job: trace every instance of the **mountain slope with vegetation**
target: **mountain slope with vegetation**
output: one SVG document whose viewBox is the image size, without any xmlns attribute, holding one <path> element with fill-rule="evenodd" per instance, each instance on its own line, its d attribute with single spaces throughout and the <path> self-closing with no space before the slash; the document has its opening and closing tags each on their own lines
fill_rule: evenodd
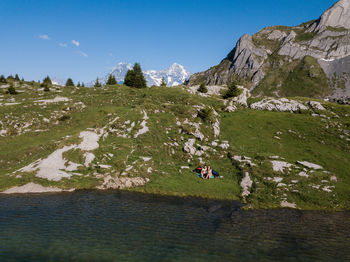
<svg viewBox="0 0 350 262">
<path fill-rule="evenodd" d="M 206 71 L 195 74 L 187 81 L 187 85 L 198 85 L 203 82 L 209 85 L 223 85 L 233 81 L 238 82 L 251 90 L 255 96 L 271 95 L 281 97 L 286 95 L 299 96 L 309 96 L 317 98 L 323 98 L 327 97 L 337 99 L 350 97 L 350 72 L 349 68 L 350 54 L 350 4 L 349 0 L 340 0 L 330 8 L 318 19 L 294 27 L 280 26 L 267 27 L 252 36 L 248 35 L 242 36 L 235 47 L 219 65 L 213 67 Z"/>
<path fill-rule="evenodd" d="M 29 190 L 34 185 L 40 185 L 48 190 L 96 189 L 119 189 L 169 195 L 190 196 L 230 200 L 239 200 L 247 203 L 247 208 L 269 208 L 288 207 L 304 209 L 342 210 L 350 208 L 350 178 L 349 174 L 350 156 L 350 106 L 302 98 L 276 99 L 250 97 L 249 91 L 239 86 L 240 92 L 235 92 L 234 97 L 222 98 L 227 93 L 223 87 L 220 91 L 207 86 L 208 93 L 201 93 L 192 88 L 181 86 L 171 88 L 157 87 L 139 89 L 120 85 L 106 86 L 95 88 L 49 86 L 49 90 L 37 83 L 10 79 L 0 85 L 0 191 L 9 193 Z M 202 181 L 192 170 L 202 164 L 210 164 L 223 178 Z M 7 93 L 10 87 L 15 88 L 16 94 Z M 314 61 L 303 61 L 308 66 Z"/>
</svg>

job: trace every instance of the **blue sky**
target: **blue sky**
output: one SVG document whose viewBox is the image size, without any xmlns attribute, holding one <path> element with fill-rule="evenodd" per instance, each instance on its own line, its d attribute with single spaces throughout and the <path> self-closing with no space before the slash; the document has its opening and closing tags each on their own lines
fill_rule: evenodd
<svg viewBox="0 0 350 262">
<path fill-rule="evenodd" d="M 0 0 L 0 74 L 18 74 L 28 80 L 40 80 L 47 75 L 63 78 L 71 77 L 75 81 L 89 81 L 103 75 L 119 62 L 140 62 L 143 69 L 163 69 L 175 62 L 182 64 L 191 72 L 201 71 L 219 63 L 234 46 L 239 37 L 246 33 L 252 34 L 267 26 L 276 25 L 295 25 L 317 18 L 336 1 L 332 0 L 215 0 L 69 0 Z"/>
</svg>

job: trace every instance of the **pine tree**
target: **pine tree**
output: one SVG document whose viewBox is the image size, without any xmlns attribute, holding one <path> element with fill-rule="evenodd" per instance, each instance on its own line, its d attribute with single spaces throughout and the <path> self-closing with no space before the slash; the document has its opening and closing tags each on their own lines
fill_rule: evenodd
<svg viewBox="0 0 350 262">
<path fill-rule="evenodd" d="M 139 63 L 135 63 L 133 67 L 133 70 L 135 73 L 137 75 L 142 73 L 142 71 L 141 67 Z"/>
<path fill-rule="evenodd" d="M 126 77 L 125 75 L 124 83 L 126 86 L 133 87 L 135 82 L 135 74 L 133 70 L 131 69 L 130 68 L 127 72 Z"/>
<path fill-rule="evenodd" d="M 0 78 L 0 82 L 2 83 L 6 83 L 7 82 L 5 77 L 3 76 L 5 75 L 1 75 Z"/>
<path fill-rule="evenodd" d="M 81 87 L 85 87 L 85 85 L 83 81 Z"/>
<path fill-rule="evenodd" d="M 146 81 L 143 74 L 141 67 L 139 63 L 135 63 L 133 69 L 135 73 L 135 87 L 138 88 L 146 88 L 147 86 Z"/>
<path fill-rule="evenodd" d="M 15 80 L 18 81 L 20 81 L 20 79 L 17 73 L 15 76 Z"/>
<path fill-rule="evenodd" d="M 78 87 L 82 86 L 80 84 L 80 82 L 78 82 L 77 87 Z"/>
<path fill-rule="evenodd" d="M 162 77 L 161 84 L 160 86 L 162 87 L 166 87 L 167 85 L 165 81 L 164 77 Z"/>
<path fill-rule="evenodd" d="M 141 67 L 139 63 L 135 63 L 133 69 L 128 71 L 124 81 L 124 84 L 128 86 L 139 88 L 146 88 L 147 86 L 146 81 L 142 72 L 142 71 Z"/>
<path fill-rule="evenodd" d="M 238 88 L 234 82 L 232 82 L 228 84 L 228 89 L 224 95 L 223 98 L 225 99 L 239 96 L 242 92 L 242 90 Z"/>
<path fill-rule="evenodd" d="M 7 78 L 7 80 L 14 80 L 14 77 L 11 75 L 10 74 Z"/>
<path fill-rule="evenodd" d="M 201 84 L 198 90 L 197 91 L 201 93 L 207 93 L 208 91 L 207 87 L 206 87 L 205 83 L 201 83 Z"/>
<path fill-rule="evenodd" d="M 51 86 L 52 84 L 52 82 L 49 76 L 48 76 L 44 78 L 43 83 L 44 85 Z"/>
<path fill-rule="evenodd" d="M 65 85 L 66 87 L 70 87 L 74 86 L 74 82 L 73 81 L 71 78 L 68 78 Z"/>
<path fill-rule="evenodd" d="M 135 85 L 133 85 L 137 88 L 145 88 L 147 87 L 146 80 L 144 78 L 143 74 L 141 75 L 137 75 L 135 81 Z"/>
<path fill-rule="evenodd" d="M 117 83 L 114 75 L 110 74 L 108 79 L 106 83 L 106 85 L 116 85 Z"/>
<path fill-rule="evenodd" d="M 95 82 L 94 87 L 101 87 L 101 83 L 99 81 L 98 76 Z"/>
</svg>

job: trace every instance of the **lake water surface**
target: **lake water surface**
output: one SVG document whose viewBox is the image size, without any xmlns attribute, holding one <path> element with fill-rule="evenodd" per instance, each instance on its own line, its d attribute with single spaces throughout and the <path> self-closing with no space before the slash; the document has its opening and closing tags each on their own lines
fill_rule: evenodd
<svg viewBox="0 0 350 262">
<path fill-rule="evenodd" d="M 143 194 L 91 191 L 81 191 L 72 193 L 29 195 L 0 195 L 0 261 L 180 261 L 350 261 L 350 212 L 329 213 L 319 212 L 308 212 L 293 210 L 241 211 L 238 203 L 213 201 L 190 198 L 163 197 Z"/>
</svg>

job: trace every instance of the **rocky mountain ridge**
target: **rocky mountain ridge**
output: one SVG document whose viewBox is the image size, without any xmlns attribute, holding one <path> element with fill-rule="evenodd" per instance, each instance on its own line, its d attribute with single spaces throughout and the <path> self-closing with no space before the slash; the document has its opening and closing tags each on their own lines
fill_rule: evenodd
<svg viewBox="0 0 350 262">
<path fill-rule="evenodd" d="M 280 26 L 267 27 L 252 36 L 244 34 L 239 40 L 235 47 L 219 65 L 215 66 L 204 72 L 194 74 L 186 84 L 193 85 L 204 82 L 208 85 L 224 85 L 231 81 L 236 81 L 251 89 L 252 93 L 256 95 L 273 95 L 277 96 L 294 95 L 311 96 L 320 98 L 329 97 L 350 97 L 350 68 L 346 66 L 350 61 L 350 0 L 340 0 L 331 7 L 318 19 L 294 27 Z M 301 78 L 296 81 L 291 81 L 297 78 Z"/>
</svg>

